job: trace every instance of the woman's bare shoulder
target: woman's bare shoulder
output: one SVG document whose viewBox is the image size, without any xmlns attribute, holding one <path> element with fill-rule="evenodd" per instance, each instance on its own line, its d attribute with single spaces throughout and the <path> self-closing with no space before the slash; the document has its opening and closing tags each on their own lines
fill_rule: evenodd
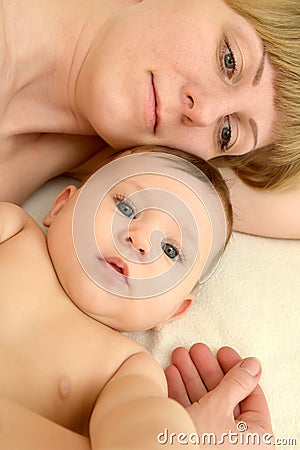
<svg viewBox="0 0 300 450">
<path fill-rule="evenodd" d="M 289 239 L 300 239 L 300 181 L 293 186 L 287 189 L 279 191 L 268 191 L 261 189 L 252 188 L 241 181 L 230 168 L 221 168 L 220 170 L 226 181 L 230 190 L 232 203 L 234 210 L 234 230 L 241 232 L 265 237 Z"/>
</svg>

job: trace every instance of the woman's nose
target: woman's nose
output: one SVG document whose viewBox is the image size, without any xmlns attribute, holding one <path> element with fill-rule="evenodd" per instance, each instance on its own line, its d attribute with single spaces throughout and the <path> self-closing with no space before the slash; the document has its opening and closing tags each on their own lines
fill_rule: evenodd
<svg viewBox="0 0 300 450">
<path fill-rule="evenodd" d="M 225 93 L 218 93 L 215 89 L 213 93 L 206 90 L 196 83 L 189 83 L 184 86 L 182 93 L 182 119 L 184 124 L 191 127 L 207 127 L 215 123 L 216 121 L 225 116 L 232 113 L 234 111 L 229 111 L 229 107 L 228 103 L 224 97 Z"/>
</svg>

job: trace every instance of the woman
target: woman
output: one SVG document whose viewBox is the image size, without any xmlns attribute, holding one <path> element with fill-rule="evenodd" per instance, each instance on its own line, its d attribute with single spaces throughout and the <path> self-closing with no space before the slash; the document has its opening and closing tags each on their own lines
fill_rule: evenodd
<svg viewBox="0 0 300 450">
<path fill-rule="evenodd" d="M 0 190 L 2 199 L 20 202 L 44 181 L 82 163 L 100 150 L 98 158 L 105 157 L 101 151 L 107 144 L 117 149 L 142 144 L 157 144 L 177 147 L 209 159 L 223 156 L 216 161 L 231 185 L 233 202 L 238 212 L 234 225 L 236 230 L 273 237 L 300 238 L 300 218 L 297 206 L 300 197 L 299 176 L 300 155 L 299 142 L 299 4 L 297 0 L 229 1 L 139 0 L 84 0 L 57 2 L 14 1 L 1 3 L 2 33 L 0 56 L 2 80 L 1 85 L 1 153 Z M 268 189 L 287 188 L 281 192 Z"/>
</svg>

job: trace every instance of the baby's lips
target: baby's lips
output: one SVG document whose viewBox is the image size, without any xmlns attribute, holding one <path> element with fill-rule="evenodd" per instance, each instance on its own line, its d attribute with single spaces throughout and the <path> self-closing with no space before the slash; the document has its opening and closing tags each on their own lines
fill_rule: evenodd
<svg viewBox="0 0 300 450">
<path fill-rule="evenodd" d="M 129 271 L 128 266 L 124 260 L 122 258 L 118 257 L 108 257 L 104 259 L 113 269 L 127 277 L 129 276 Z"/>
</svg>

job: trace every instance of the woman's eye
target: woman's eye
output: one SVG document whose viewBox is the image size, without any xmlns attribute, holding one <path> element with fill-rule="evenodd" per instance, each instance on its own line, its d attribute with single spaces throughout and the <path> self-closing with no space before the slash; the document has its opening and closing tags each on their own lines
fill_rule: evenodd
<svg viewBox="0 0 300 450">
<path fill-rule="evenodd" d="M 232 132 L 230 123 L 229 116 L 226 116 L 219 130 L 218 137 L 218 141 L 221 152 L 225 152 L 230 146 L 231 139 L 232 135 Z"/>
<path fill-rule="evenodd" d="M 120 212 L 127 217 L 132 219 L 135 217 L 135 213 L 132 207 L 124 201 L 117 201 L 116 205 Z"/>
<path fill-rule="evenodd" d="M 236 72 L 237 67 L 236 62 L 236 60 L 233 52 L 230 46 L 226 40 L 225 39 L 224 44 L 225 44 L 222 51 L 221 52 L 221 70 L 226 74 L 229 79 L 233 79 L 232 78 Z"/>
<path fill-rule="evenodd" d="M 167 243 L 163 243 L 162 245 L 162 249 L 167 256 L 171 259 L 177 259 L 179 253 L 176 248 L 172 245 Z"/>
<path fill-rule="evenodd" d="M 235 68 L 235 61 L 234 56 L 228 44 L 227 43 L 226 53 L 225 51 L 224 59 L 224 63 L 225 67 L 229 70 L 234 70 Z"/>
</svg>

